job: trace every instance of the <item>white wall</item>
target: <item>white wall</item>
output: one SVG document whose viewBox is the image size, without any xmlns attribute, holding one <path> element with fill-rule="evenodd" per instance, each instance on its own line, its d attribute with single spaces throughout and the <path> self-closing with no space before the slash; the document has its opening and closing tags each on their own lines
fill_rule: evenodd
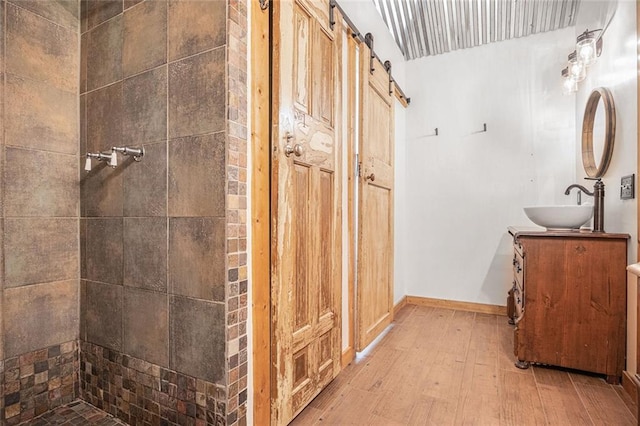
<svg viewBox="0 0 640 426">
<path fill-rule="evenodd" d="M 576 29 L 576 36 L 586 29 L 602 28 L 613 14 L 613 18 L 603 37 L 603 50 L 598 62 L 588 69 L 587 79 L 580 84 L 576 99 L 576 124 L 579 131 L 581 129 L 585 105 L 592 90 L 598 87 L 606 87 L 612 92 L 616 109 L 617 123 L 614 151 L 610 166 L 603 179 L 605 186 L 605 230 L 610 232 L 630 233 L 628 263 L 635 263 L 637 259 L 637 227 L 636 223 L 637 207 L 637 200 L 619 200 L 620 178 L 637 172 L 637 45 L 636 22 L 636 1 L 583 1 L 577 18 Z M 628 289 L 628 304 L 627 369 L 634 373 L 636 369 L 636 336 L 637 288 L 634 282 Z M 576 136 L 576 173 L 579 179 L 585 176 L 581 161 L 581 136 L 579 132 Z"/>
<path fill-rule="evenodd" d="M 397 218 L 405 223 L 405 290 L 408 295 L 502 305 L 506 304 L 506 292 L 511 286 L 511 241 L 507 233 L 508 225 L 532 225 L 522 211 L 522 206 L 574 202 L 565 198 L 564 189 L 575 180 L 575 99 L 562 95 L 560 73 L 569 48 L 575 39 L 574 27 L 562 30 L 406 62 L 406 74 L 412 101 L 406 112 L 406 204 Z M 483 129 L 483 122 L 489 127 L 487 133 L 474 133 Z M 437 126 L 440 136 L 428 137 Z"/>
</svg>

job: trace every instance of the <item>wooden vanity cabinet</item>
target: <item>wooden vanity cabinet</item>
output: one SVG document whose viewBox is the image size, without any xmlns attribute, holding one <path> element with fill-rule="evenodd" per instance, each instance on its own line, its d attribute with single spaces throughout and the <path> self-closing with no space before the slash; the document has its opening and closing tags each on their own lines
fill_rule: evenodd
<svg viewBox="0 0 640 426">
<path fill-rule="evenodd" d="M 514 351 L 520 367 L 525 367 L 531 362 L 575 369 L 607 375 L 607 382 L 618 383 L 624 368 L 626 345 L 626 275 L 628 234 L 619 234 L 580 232 L 562 232 L 520 231 L 510 228 L 514 241 L 512 302 L 514 306 Z"/>
</svg>

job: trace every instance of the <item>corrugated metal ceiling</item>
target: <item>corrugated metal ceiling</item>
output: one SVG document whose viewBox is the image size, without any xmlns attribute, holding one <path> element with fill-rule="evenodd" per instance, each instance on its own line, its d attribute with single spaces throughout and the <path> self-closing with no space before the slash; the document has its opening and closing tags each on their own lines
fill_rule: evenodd
<svg viewBox="0 0 640 426">
<path fill-rule="evenodd" d="M 574 25 L 580 0 L 372 0 L 392 34 L 406 59 L 413 59 L 481 45 L 485 44 L 563 28 Z"/>
</svg>

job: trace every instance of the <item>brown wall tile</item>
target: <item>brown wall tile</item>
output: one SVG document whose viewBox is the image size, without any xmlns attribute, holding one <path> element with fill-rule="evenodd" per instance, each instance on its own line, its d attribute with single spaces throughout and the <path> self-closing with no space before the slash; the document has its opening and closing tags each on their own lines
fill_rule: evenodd
<svg viewBox="0 0 640 426">
<path fill-rule="evenodd" d="M 87 281 L 83 279 L 80 279 L 79 292 L 79 336 L 80 340 L 86 340 L 86 305 Z M 82 223 L 81 225 L 81 236 L 82 234 Z"/>
<path fill-rule="evenodd" d="M 225 210 L 225 133 L 216 133 L 218 134 L 189 137 L 169 141 L 169 179 L 168 183 L 169 211 L 169 216 L 225 216 Z"/>
<path fill-rule="evenodd" d="M 170 367 L 180 372 L 217 383 L 223 383 L 225 374 L 225 304 L 216 303 L 176 296 L 170 296 Z"/>
<path fill-rule="evenodd" d="M 123 168 L 111 168 L 104 162 L 98 162 L 92 159 L 92 171 L 86 172 L 83 167 L 80 187 L 82 216 L 88 217 L 123 216 Z"/>
<path fill-rule="evenodd" d="M 130 8 L 143 1 L 144 0 L 124 0 L 124 6 L 125 10 Z"/>
<path fill-rule="evenodd" d="M 124 288 L 123 322 L 124 336 L 124 350 L 127 354 L 164 367 L 168 367 L 169 357 L 168 297 L 166 293 L 160 293 L 130 288 Z"/>
<path fill-rule="evenodd" d="M 5 136 L 4 127 L 4 108 L 0 108 L 0 177 L 4 182 L 5 170 L 5 160 L 4 134 Z M 4 185 L 0 183 L 0 219 L 4 216 Z M 4 84 L 0 84 L 0 99 L 4 99 Z M 4 74 L 0 71 L 0 81 L 4 81 Z M 0 32 L 0 43 L 2 42 L 2 37 Z M 0 0 L 0 9 L 2 6 L 2 1 Z M 2 18 L 2 14 L 0 11 L 0 19 Z M 1 32 L 1 23 L 0 25 L 0 30 Z"/>
<path fill-rule="evenodd" d="M 189 56 L 224 45 L 226 40 L 226 1 L 199 1 L 169 0 L 169 57 L 171 61 Z"/>
<path fill-rule="evenodd" d="M 144 145 L 145 154 L 141 162 L 135 162 L 130 159 L 123 163 L 124 173 L 124 216 L 166 216 L 167 207 L 167 142 Z"/>
<path fill-rule="evenodd" d="M 14 287 L 43 282 L 60 281 L 77 278 L 79 273 L 78 219 L 51 219 L 47 218 L 27 219 L 5 219 L 4 231 L 5 269 L 5 287 Z"/>
<path fill-rule="evenodd" d="M 5 357 L 11 357 L 31 351 L 76 339 L 78 335 L 78 280 L 72 280 L 27 286 L 5 290 L 4 301 L 4 316 L 12 320 L 5 322 Z"/>
<path fill-rule="evenodd" d="M 4 178 L 5 184 L 5 216 L 49 216 L 68 217 L 79 216 L 79 198 L 77 156 L 7 147 L 5 155 L 6 161 Z"/>
<path fill-rule="evenodd" d="M 83 219 L 86 231 L 83 250 L 85 251 L 84 268 L 86 275 L 82 277 L 88 280 L 119 285 L 122 285 L 123 279 L 123 218 L 101 219 Z"/>
<path fill-rule="evenodd" d="M 122 350 L 122 321 L 123 287 L 121 286 L 87 281 L 83 286 L 84 293 L 82 298 L 83 304 L 81 308 L 82 314 L 83 329 L 84 335 L 80 337 L 87 341 L 94 343 L 116 350 Z"/>
<path fill-rule="evenodd" d="M 86 112 L 87 96 L 88 95 L 84 94 L 79 97 L 80 104 L 79 105 L 80 112 L 79 133 L 80 149 L 79 147 L 80 159 L 80 167 L 83 171 L 85 162 L 85 155 L 87 151 L 87 127 Z"/>
<path fill-rule="evenodd" d="M 217 132 L 225 130 L 225 107 L 227 94 L 225 88 L 225 52 L 223 47 L 215 50 L 197 55 L 169 65 L 169 139 L 185 136 Z"/>
<path fill-rule="evenodd" d="M 147 1 L 134 8 L 127 10 L 124 15 L 123 70 L 125 77 L 156 67 L 166 62 L 167 38 L 167 3 L 163 1 Z"/>
<path fill-rule="evenodd" d="M 165 140 L 167 132 L 167 82 L 166 67 L 160 67 L 155 69 L 125 80 L 123 90 L 124 102 L 123 123 L 123 144 L 131 146 L 139 146 L 144 143 Z"/>
<path fill-rule="evenodd" d="M 91 30 L 89 34 L 87 58 L 87 86 L 88 90 L 93 90 L 122 79 L 122 55 L 123 33 L 122 16 L 118 16 Z M 105 1 L 96 1 L 91 3 L 105 3 L 109 3 Z"/>
<path fill-rule="evenodd" d="M 105 21 L 114 17 L 121 13 L 123 9 L 123 4 L 122 0 L 87 0 L 85 3 L 83 0 L 83 5 L 86 9 L 87 23 L 87 29 L 91 29 Z"/>
<path fill-rule="evenodd" d="M 169 225 L 169 272 L 170 292 L 174 294 L 202 299 L 218 301 L 224 301 L 226 277 L 225 264 L 225 218 L 171 218 Z"/>
<path fill-rule="evenodd" d="M 167 218 L 125 218 L 123 235 L 124 241 L 124 285 L 158 291 L 166 292 L 167 286 Z"/>
<path fill-rule="evenodd" d="M 10 0 L 10 2 L 29 10 L 43 17 L 60 25 L 76 30 L 79 21 L 80 9 L 79 0 L 55 0 L 51 1 L 17 0 Z"/>
<path fill-rule="evenodd" d="M 6 72 L 18 75 L 46 83 L 58 89 L 74 93 L 78 90 L 78 35 L 76 30 L 61 27 L 40 16 L 8 3 L 7 7 L 6 26 Z"/>
<path fill-rule="evenodd" d="M 138 358 L 91 343 L 81 341 L 80 360 L 81 364 L 92 368 L 81 369 L 80 375 L 82 399 L 95 406 L 100 406 L 103 411 L 111 413 L 128 424 L 137 425 L 147 424 L 152 425 L 195 426 L 232 425 L 226 419 L 227 409 L 226 386 L 195 378 Z M 113 424 L 113 420 L 105 419 L 98 424 Z"/>
<path fill-rule="evenodd" d="M 88 0 L 80 0 L 80 30 L 81 34 L 87 31 L 88 27 L 88 10 L 89 6 L 88 4 Z"/>
<path fill-rule="evenodd" d="M 78 150 L 78 94 L 55 89 L 49 85 L 9 74 L 6 74 L 5 101 L 5 145 L 16 146 L 70 154 L 76 154 Z"/>
<path fill-rule="evenodd" d="M 81 217 L 79 221 L 79 231 L 80 253 L 80 277 L 82 278 L 87 276 L 86 271 L 86 238 L 87 222 L 89 221 Z"/>
<path fill-rule="evenodd" d="M 86 119 L 87 135 L 87 149 L 93 152 L 104 150 L 109 150 L 113 146 L 118 146 L 122 144 L 123 99 L 123 87 L 122 83 L 118 83 L 87 94 L 87 115 Z"/>
<path fill-rule="evenodd" d="M 0 297 L 0 329 L 3 332 L 0 332 L 0 360 L 4 360 L 4 348 L 3 339 L 1 338 L 4 334 L 3 319 L 5 310 L 4 310 L 2 301 L 3 297 Z M 4 265 L 4 220 L 0 215 L 0 265 Z M 4 267 L 0 267 L 0 296 L 1 296 L 5 286 Z M 0 383 L 2 383 L 2 379 L 3 367 L 2 363 L 0 363 Z M 0 398 L 2 398 L 2 390 L 0 390 Z M 0 402 L 0 409 L 2 408 L 2 404 Z"/>
<path fill-rule="evenodd" d="M 5 60 L 4 55 L 4 50 L 5 42 L 4 44 L 5 36 L 5 18 L 4 20 L 5 12 L 5 0 L 0 0 L 0 73 L 4 73 L 4 64 Z M 4 86 L 1 83 L 0 86 Z"/>
<path fill-rule="evenodd" d="M 87 70 L 88 48 L 88 38 L 90 34 L 86 33 L 81 35 L 80 54 L 80 68 L 79 73 L 80 77 L 79 84 L 79 90 L 81 94 L 85 93 L 87 90 Z"/>
</svg>

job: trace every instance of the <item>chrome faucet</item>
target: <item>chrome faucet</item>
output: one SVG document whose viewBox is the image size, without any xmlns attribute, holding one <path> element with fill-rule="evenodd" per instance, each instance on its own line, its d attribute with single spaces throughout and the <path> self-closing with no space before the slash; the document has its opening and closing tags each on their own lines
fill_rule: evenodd
<svg viewBox="0 0 640 426">
<path fill-rule="evenodd" d="M 605 193 L 604 188 L 604 184 L 600 178 L 584 178 L 590 180 L 596 180 L 593 192 L 587 190 L 584 186 L 577 184 L 569 185 L 565 191 L 565 195 L 569 195 L 572 188 L 576 188 L 588 195 L 594 197 L 594 221 L 593 232 L 604 232 L 604 197 Z"/>
</svg>

